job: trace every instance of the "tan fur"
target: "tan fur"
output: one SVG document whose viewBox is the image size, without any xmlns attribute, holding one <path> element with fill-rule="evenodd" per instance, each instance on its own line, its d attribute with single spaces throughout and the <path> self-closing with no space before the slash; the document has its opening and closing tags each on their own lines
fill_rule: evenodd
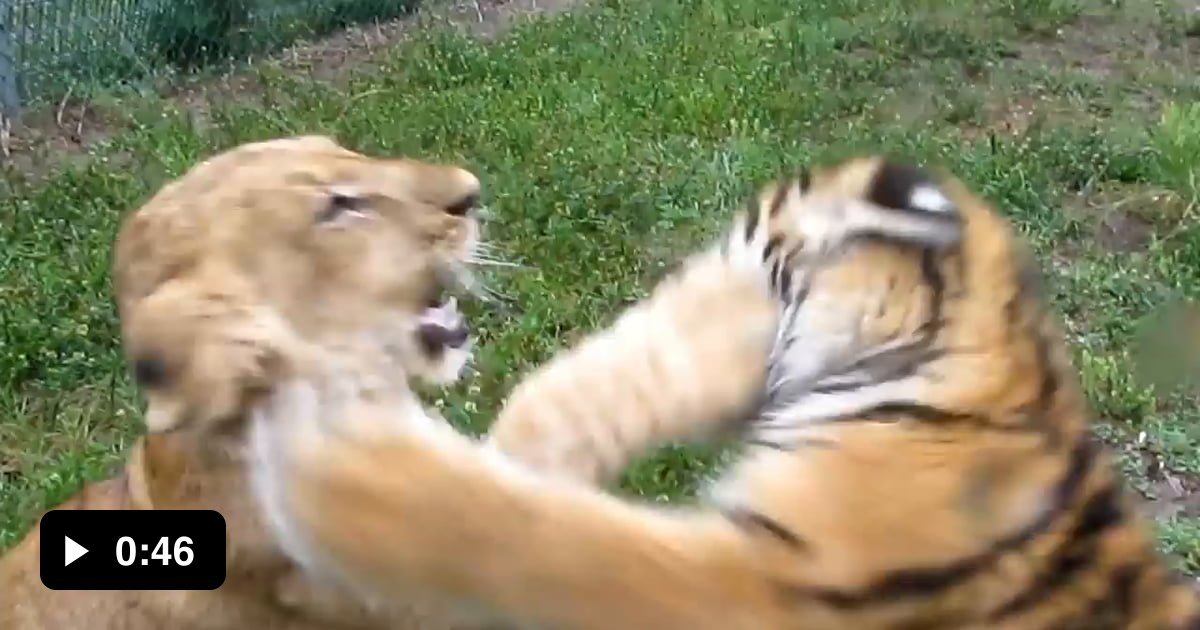
<svg viewBox="0 0 1200 630">
<path fill-rule="evenodd" d="M 113 276 L 125 350 L 131 362 L 159 363 L 163 383 L 147 387 L 149 425 L 153 431 L 238 420 L 246 404 L 284 369 L 282 354 L 295 355 L 303 342 L 328 345 L 383 344 L 403 364 L 394 376 L 403 382 L 428 368 L 412 347 L 410 325 L 432 291 L 470 255 L 478 228 L 475 218 L 450 215 L 445 209 L 479 194 L 476 176 L 457 167 L 400 159 L 376 159 L 347 150 L 325 137 L 307 136 L 243 145 L 198 164 L 184 177 L 166 186 L 123 224 L 114 249 Z M 355 197 L 371 212 L 368 218 L 347 217 L 319 225 L 315 218 L 337 193 Z"/>
<path fill-rule="evenodd" d="M 384 602 L 368 602 L 327 583 L 310 580 L 282 555 L 250 498 L 245 457 L 245 407 L 271 383 L 310 355 L 372 365 L 379 389 L 408 394 L 410 376 L 446 381 L 445 356 L 425 356 L 414 342 L 415 317 L 429 299 L 469 259 L 479 227 L 470 209 L 480 190 L 476 176 L 457 167 L 411 160 L 368 157 L 345 149 L 326 137 L 308 136 L 247 144 L 210 158 L 167 185 L 124 221 L 116 241 L 113 272 L 125 351 L 148 397 L 147 425 L 151 432 L 136 444 L 120 477 L 88 485 L 57 509 L 217 509 L 226 518 L 230 548 L 226 583 L 214 592 L 80 592 L 47 590 L 38 579 L 38 527 L 0 560 L 0 630 L 63 630 L 384 628 L 422 630 L 475 627 L 478 617 L 416 592 Z M 321 219 L 334 193 L 355 199 L 359 212 Z"/>
<path fill-rule="evenodd" d="M 1200 626 L 1200 609 L 1190 586 L 1175 582 L 1100 446 L 1088 436 L 1087 407 L 1023 246 L 1001 216 L 959 183 L 866 158 L 769 186 L 731 230 L 725 252 L 733 267 L 752 260 L 766 271 L 784 307 L 769 360 L 762 413 L 747 419 L 748 447 L 699 507 L 669 509 L 636 504 L 555 475 L 537 474 L 387 398 L 363 395 L 354 372 L 332 369 L 301 375 L 278 388 L 255 416 L 256 490 L 292 555 L 367 592 L 386 595 L 418 582 L 487 604 L 536 624 L 562 629 L 657 628 L 699 629 L 990 628 L 1194 629 Z M 543 441 L 549 454 L 569 443 L 583 449 L 599 433 L 590 419 L 577 437 L 572 424 L 538 420 L 518 441 Z M 570 421 L 586 403 L 606 404 L 611 391 L 635 392 L 645 349 L 632 353 L 627 388 L 579 389 L 575 399 L 547 398 Z M 594 473 L 616 466 L 610 444 L 598 443 Z M 579 352 L 582 384 L 595 358 Z M 646 419 L 671 414 L 628 404 Z M 687 335 L 663 335 L 666 344 L 691 343 Z"/>
<path fill-rule="evenodd" d="M 88 485 L 55 509 L 218 509 L 226 518 L 230 545 L 229 570 L 224 586 L 214 591 L 53 591 L 43 587 L 39 578 L 40 527 L 36 527 L 0 560 L 0 628 L 7 630 L 97 630 L 179 628 L 250 628 L 294 629 L 387 627 L 368 624 L 368 611 L 344 595 L 344 617 L 333 626 L 328 619 L 305 618 L 277 602 L 296 569 L 286 558 L 278 554 L 247 493 L 243 465 L 231 454 L 222 454 L 209 445 L 199 448 L 188 436 L 173 434 L 151 434 L 139 440 L 131 451 L 130 460 L 118 477 Z"/>
</svg>

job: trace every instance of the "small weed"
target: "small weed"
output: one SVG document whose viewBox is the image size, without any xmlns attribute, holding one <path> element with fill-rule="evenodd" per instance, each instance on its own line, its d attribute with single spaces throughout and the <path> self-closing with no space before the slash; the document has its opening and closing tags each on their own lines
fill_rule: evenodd
<svg viewBox="0 0 1200 630">
<path fill-rule="evenodd" d="M 1038 34 L 1053 33 L 1079 16 L 1083 8 L 1083 0 L 1009 0 L 1001 5 L 1000 14 L 1011 20 L 1019 31 Z"/>
<path fill-rule="evenodd" d="M 1174 517 L 1160 522 L 1159 526 L 1164 550 L 1173 557 L 1175 566 L 1181 570 L 1194 574 L 1200 571 L 1200 519 L 1181 517 Z"/>
<path fill-rule="evenodd" d="M 1191 102 L 1184 104 L 1171 103 L 1165 107 L 1160 121 L 1151 134 L 1153 146 L 1159 155 L 1157 166 L 1161 172 L 1160 177 L 1167 186 L 1181 195 L 1191 204 L 1200 203 L 1200 103 Z"/>
</svg>

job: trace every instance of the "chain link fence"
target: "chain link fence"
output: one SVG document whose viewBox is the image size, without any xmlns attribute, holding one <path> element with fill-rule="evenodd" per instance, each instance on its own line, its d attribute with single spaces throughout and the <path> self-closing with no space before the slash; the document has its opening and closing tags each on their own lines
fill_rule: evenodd
<svg viewBox="0 0 1200 630">
<path fill-rule="evenodd" d="M 416 9 L 419 0 L 0 0 L 0 105 L 10 117 L 15 113 L 19 98 L 26 101 L 49 99 L 76 85 L 104 85 L 141 80 L 165 69 L 188 71 L 265 52 L 355 24 L 398 17 Z"/>
<path fill-rule="evenodd" d="M 14 115 L 19 105 L 19 98 L 17 90 L 17 70 L 13 47 L 7 29 L 7 21 L 0 19 L 0 116 L 6 115 L 10 116 Z M 9 0 L 0 0 L 0 15 L 4 14 L 6 8 L 5 3 Z"/>
</svg>

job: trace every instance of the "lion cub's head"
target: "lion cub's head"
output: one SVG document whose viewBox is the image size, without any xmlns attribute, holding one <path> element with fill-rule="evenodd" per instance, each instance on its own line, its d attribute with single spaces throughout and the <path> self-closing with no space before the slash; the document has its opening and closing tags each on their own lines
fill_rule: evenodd
<svg viewBox="0 0 1200 630">
<path fill-rule="evenodd" d="M 166 186 L 124 221 L 117 237 L 112 271 L 126 355 L 150 403 L 146 421 L 151 431 L 214 425 L 238 417 L 250 399 L 272 384 L 298 347 L 354 345 L 379 349 L 406 375 L 441 384 L 455 379 L 469 356 L 468 329 L 447 292 L 471 280 L 466 268 L 477 243 L 480 183 L 473 174 L 457 167 L 414 160 L 369 157 L 343 148 L 327 137 L 305 136 L 245 144 L 206 160 Z"/>
</svg>

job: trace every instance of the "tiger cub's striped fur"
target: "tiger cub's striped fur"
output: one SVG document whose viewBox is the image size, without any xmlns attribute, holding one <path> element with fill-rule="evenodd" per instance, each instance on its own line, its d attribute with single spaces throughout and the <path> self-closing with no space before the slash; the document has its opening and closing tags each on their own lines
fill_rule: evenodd
<svg viewBox="0 0 1200 630">
<path fill-rule="evenodd" d="M 580 483 L 530 471 L 436 423 L 406 421 L 413 411 L 356 395 L 352 376 L 312 378 L 283 385 L 256 417 L 256 490 L 290 553 L 312 568 L 376 593 L 400 592 L 417 583 L 482 603 L 539 627 L 593 630 L 613 628 L 714 629 L 1071 628 L 1200 629 L 1200 608 L 1191 587 L 1174 579 L 1101 448 L 1089 435 L 1087 410 L 1057 327 L 1040 294 L 1033 262 L 1005 220 L 957 181 L 936 179 L 914 168 L 873 158 L 850 161 L 769 186 L 735 223 L 719 257 L 732 269 L 753 261 L 781 306 L 762 388 L 764 408 L 746 419 L 747 448 L 699 507 L 667 509 L 622 500 Z M 576 415 L 567 410 L 561 426 L 542 420 L 525 437 L 560 449 Z M 688 408 L 677 417 L 661 410 L 645 416 L 672 418 L 664 432 L 643 431 L 639 439 L 660 439 L 687 425 Z M 691 336 L 644 333 L 640 343 L 689 344 Z M 581 388 L 572 404 L 611 398 L 602 390 Z M 619 458 L 609 454 L 593 472 L 613 470 Z M 631 381 L 636 379 L 641 352 L 630 354 Z M 613 430 L 629 426 L 614 411 Z M 737 318 L 727 321 L 731 336 L 740 330 Z"/>
</svg>

